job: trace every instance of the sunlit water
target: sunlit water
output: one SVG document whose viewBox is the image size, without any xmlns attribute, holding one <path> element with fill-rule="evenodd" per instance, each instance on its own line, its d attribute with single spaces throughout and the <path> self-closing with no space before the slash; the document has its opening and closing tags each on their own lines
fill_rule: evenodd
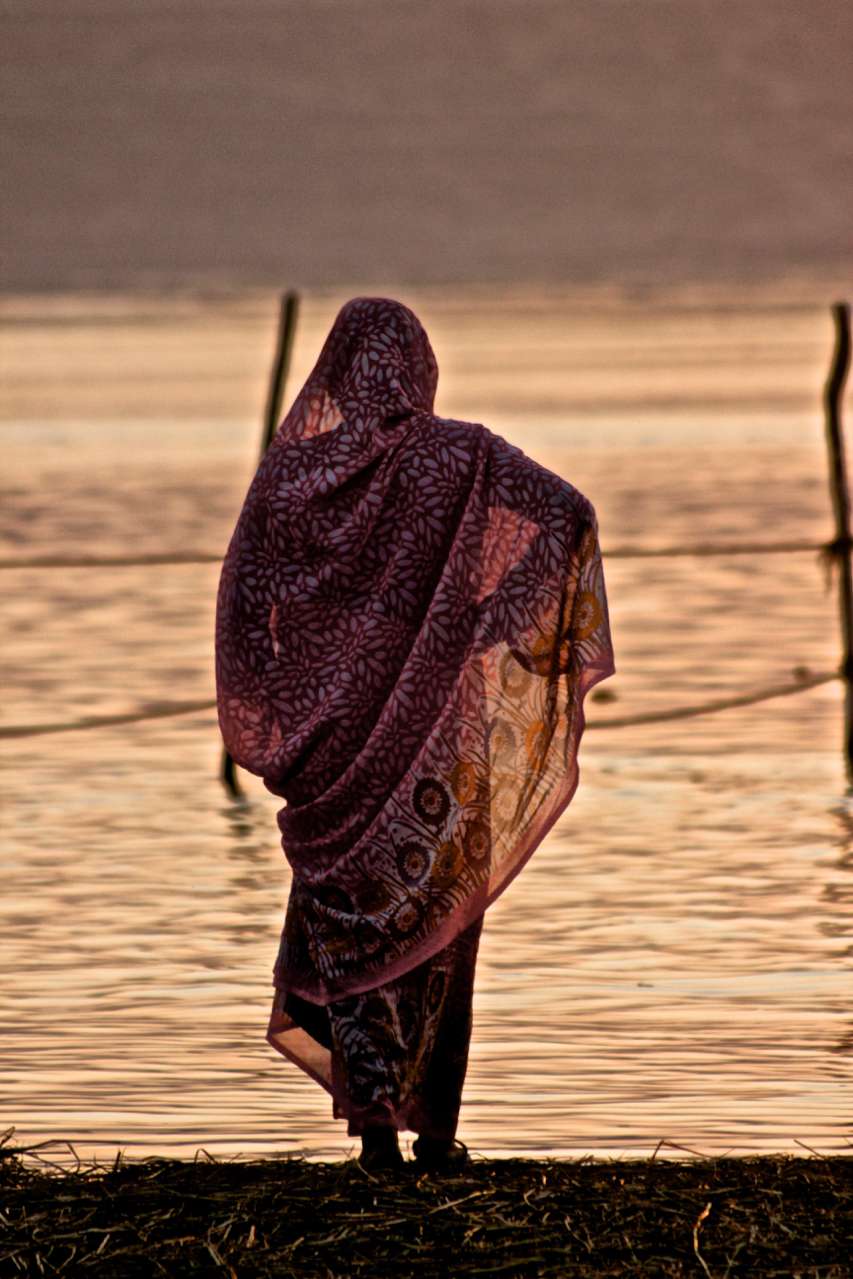
<svg viewBox="0 0 853 1279">
<path fill-rule="evenodd" d="M 663 1139 L 707 1153 L 851 1149 L 853 821 L 841 756 L 842 689 L 838 682 L 710 717 L 608 731 L 608 719 L 792 682 L 797 667 L 830 671 L 840 659 L 836 601 L 812 550 L 778 555 L 701 559 L 605 560 L 618 672 L 607 685 L 615 700 L 591 703 L 576 800 L 486 919 L 477 974 L 472 1045 L 459 1137 L 484 1154 L 647 1154 Z M 64 1137 L 83 1155 L 296 1152 L 339 1158 L 354 1148 L 325 1093 L 264 1043 L 271 975 L 289 882 L 275 827 L 276 800 L 248 777 L 246 802 L 229 801 L 217 778 L 221 752 L 213 712 L 105 729 L 0 742 L 3 865 L 2 1118 L 23 1142 Z M 409 295 L 427 324 L 442 368 L 438 411 L 483 421 L 583 489 L 598 509 L 604 547 L 824 539 L 832 534 L 819 397 L 832 335 L 818 305 L 685 308 L 598 302 L 584 307 L 534 293 L 511 300 Z M 223 551 L 252 471 L 274 308 L 262 298 L 211 305 L 77 301 L 4 304 L 3 556 L 172 550 Z M 4 724 L 45 723 L 212 695 L 212 631 L 217 565 L 3 571 Z M 317 298 L 304 308 L 292 388 L 308 368 L 339 299 Z"/>
</svg>

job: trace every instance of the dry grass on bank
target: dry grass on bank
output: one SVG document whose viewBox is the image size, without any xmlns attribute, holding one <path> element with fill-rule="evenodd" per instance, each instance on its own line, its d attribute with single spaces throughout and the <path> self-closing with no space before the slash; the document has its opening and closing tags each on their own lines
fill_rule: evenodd
<svg viewBox="0 0 853 1279">
<path fill-rule="evenodd" d="M 29 1150 L 1 1147 L 0 1275 L 135 1276 L 319 1277 L 494 1276 L 698 1276 L 707 1279 L 742 1276 L 800 1276 L 804 1279 L 846 1279 L 853 1271 L 848 1255 L 853 1234 L 853 1158 L 766 1157 L 671 1160 L 474 1160 L 462 1176 L 368 1175 L 353 1161 L 325 1165 L 297 1158 L 228 1162 L 199 1158 L 192 1162 L 156 1158 L 113 1166 L 43 1167 Z"/>
</svg>

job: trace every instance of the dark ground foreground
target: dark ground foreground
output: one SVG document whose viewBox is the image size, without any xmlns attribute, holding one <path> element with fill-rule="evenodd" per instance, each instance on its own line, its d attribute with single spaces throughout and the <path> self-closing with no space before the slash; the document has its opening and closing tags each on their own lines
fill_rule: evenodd
<svg viewBox="0 0 853 1279">
<path fill-rule="evenodd" d="M 33 1154 L 7 1147 L 0 1149 L 0 1275 L 185 1276 L 306 1276 L 341 1279 L 357 1276 L 601 1276 L 795 1276 L 836 1279 L 853 1275 L 853 1158 L 758 1157 L 681 1160 L 474 1160 L 463 1176 L 368 1175 L 353 1161 L 325 1165 L 294 1158 L 253 1162 L 150 1160 L 104 1168 L 81 1166 L 71 1171 L 37 1165 Z"/>
</svg>

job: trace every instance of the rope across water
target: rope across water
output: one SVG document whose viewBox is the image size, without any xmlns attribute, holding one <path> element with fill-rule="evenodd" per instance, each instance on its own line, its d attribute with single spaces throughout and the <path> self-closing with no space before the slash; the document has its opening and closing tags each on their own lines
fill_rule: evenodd
<svg viewBox="0 0 853 1279">
<path fill-rule="evenodd" d="M 760 690 L 693 705 L 587 722 L 587 730 L 620 728 L 690 718 L 748 705 L 799 692 L 842 678 L 840 670 L 806 675 L 794 682 L 774 685 Z M 213 710 L 216 706 L 215 698 L 196 701 L 168 703 L 119 714 L 83 717 L 77 720 L 49 724 L 0 726 L 0 739 L 13 739 L 86 730 L 167 718 Z"/>
</svg>

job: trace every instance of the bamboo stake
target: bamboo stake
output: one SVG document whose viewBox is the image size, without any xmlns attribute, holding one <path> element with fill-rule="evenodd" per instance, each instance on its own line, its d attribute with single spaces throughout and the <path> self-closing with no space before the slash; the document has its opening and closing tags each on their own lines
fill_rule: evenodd
<svg viewBox="0 0 853 1279">
<path fill-rule="evenodd" d="M 274 436 L 280 421 L 285 388 L 292 352 L 298 313 L 299 295 L 294 290 L 282 294 L 276 348 L 271 373 L 265 412 L 260 454 L 262 459 Z M 226 789 L 236 798 L 244 795 L 238 780 L 235 763 L 226 749 L 222 757 L 221 777 Z"/>
<path fill-rule="evenodd" d="M 829 548 L 839 566 L 839 597 L 843 650 L 841 673 L 845 681 L 845 722 L 844 745 L 848 783 L 853 784 L 853 570 L 851 560 L 850 503 L 842 426 L 842 401 L 850 360 L 850 304 L 845 302 L 833 304 L 832 311 L 835 329 L 835 348 L 824 394 L 824 401 L 830 469 L 830 488 L 836 526 L 836 538 Z"/>
<path fill-rule="evenodd" d="M 281 412 L 286 381 L 289 370 L 298 313 L 299 297 L 293 290 L 282 295 L 277 344 L 271 376 L 265 415 L 265 423 L 261 449 L 261 458 L 269 446 L 281 420 Z"/>
</svg>

